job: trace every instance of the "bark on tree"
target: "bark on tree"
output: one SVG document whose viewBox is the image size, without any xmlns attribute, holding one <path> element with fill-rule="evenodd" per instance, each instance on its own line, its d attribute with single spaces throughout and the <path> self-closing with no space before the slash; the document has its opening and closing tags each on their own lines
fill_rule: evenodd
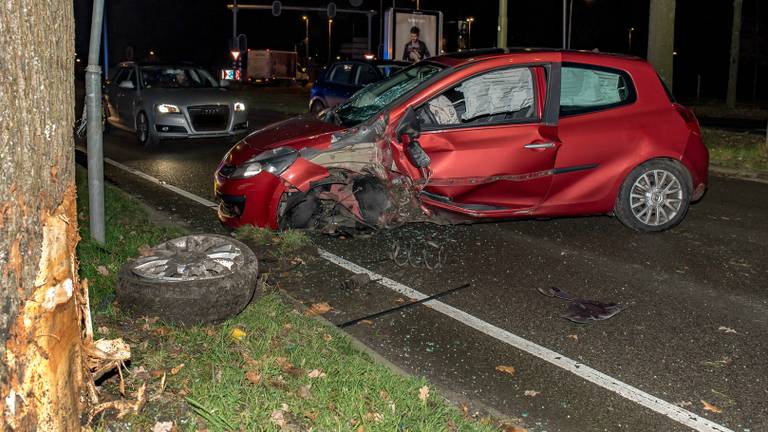
<svg viewBox="0 0 768 432">
<path fill-rule="evenodd" d="M 74 48 L 73 6 L 71 0 L 47 0 L 42 2 L 23 0 L 5 0 L 0 8 L 0 160 L 0 403 L 1 430 L 30 430 L 71 431 L 80 429 L 80 414 L 84 408 L 83 381 L 86 376 L 83 369 L 81 341 L 81 326 L 85 315 L 81 306 L 87 299 L 78 280 L 75 247 L 78 240 L 75 201 L 73 146 L 74 96 L 73 82 Z"/>
<path fill-rule="evenodd" d="M 649 34 L 647 54 L 648 61 L 654 66 L 669 88 L 672 89 L 673 85 L 673 62 L 676 0 L 651 0 L 649 12 Z"/>
<path fill-rule="evenodd" d="M 729 75 L 726 100 L 726 105 L 730 108 L 735 108 L 736 102 L 736 97 L 738 73 L 738 69 L 740 50 L 740 39 L 742 15 L 742 6 L 743 0 L 734 0 L 733 5 L 733 18 L 730 53 Z"/>
</svg>

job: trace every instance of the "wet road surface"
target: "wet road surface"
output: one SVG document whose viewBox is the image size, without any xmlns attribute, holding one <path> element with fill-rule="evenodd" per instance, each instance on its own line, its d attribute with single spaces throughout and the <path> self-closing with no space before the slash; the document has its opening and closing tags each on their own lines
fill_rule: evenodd
<svg viewBox="0 0 768 432">
<path fill-rule="evenodd" d="M 652 235 L 633 233 L 611 217 L 596 217 L 492 223 L 448 227 L 420 224 L 355 239 L 316 238 L 320 247 L 428 295 L 467 283 L 471 287 L 443 297 L 441 301 L 512 333 L 589 366 L 648 393 L 739 432 L 768 430 L 768 251 L 768 185 L 714 177 L 703 201 L 693 206 L 683 224 L 671 231 Z M 675 431 L 689 428 L 424 306 L 416 306 L 345 329 L 410 373 L 426 376 L 438 386 L 493 407 L 508 416 L 522 419 L 531 431 Z M 129 133 L 115 132 L 105 138 L 105 156 L 212 201 L 212 171 L 231 144 L 215 140 L 165 142 L 159 151 L 146 153 Z M 335 309 L 327 318 L 339 323 L 398 305 L 408 299 L 376 283 L 348 290 L 341 283 L 352 274 L 326 261 L 302 270 L 296 282 L 283 287 L 305 303 L 328 301 Z M 107 178 L 196 231 L 222 231 L 212 210 L 107 165 Z M 607 321 L 578 326 L 559 317 L 567 303 L 538 294 L 537 288 L 558 287 L 583 298 L 619 303 L 629 307 Z M 395 246 L 433 257 L 439 247 L 444 249 L 446 264 L 435 270 L 396 265 L 388 256 Z M 280 118 L 280 113 L 264 111 L 253 117 L 253 127 Z M 717 406 L 722 413 L 706 412 L 702 400 Z M 498 365 L 514 366 L 514 375 L 496 371 Z"/>
</svg>

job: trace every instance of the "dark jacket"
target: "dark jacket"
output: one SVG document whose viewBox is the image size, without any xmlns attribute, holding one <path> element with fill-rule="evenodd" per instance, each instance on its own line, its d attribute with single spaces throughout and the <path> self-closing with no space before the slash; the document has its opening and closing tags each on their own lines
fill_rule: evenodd
<svg viewBox="0 0 768 432">
<path fill-rule="evenodd" d="M 418 39 L 414 45 L 409 40 L 405 45 L 403 53 L 402 60 L 407 61 L 413 62 L 417 60 L 412 59 L 410 55 L 411 51 L 415 51 L 420 55 L 418 60 L 422 60 L 431 56 L 427 47 L 425 43 Z"/>
</svg>

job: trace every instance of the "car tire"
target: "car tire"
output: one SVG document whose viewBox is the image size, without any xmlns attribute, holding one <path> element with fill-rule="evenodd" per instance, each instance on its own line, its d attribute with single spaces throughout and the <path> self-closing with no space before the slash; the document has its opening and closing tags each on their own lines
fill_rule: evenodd
<svg viewBox="0 0 768 432">
<path fill-rule="evenodd" d="M 644 163 L 632 170 L 623 182 L 614 207 L 614 215 L 626 226 L 640 232 L 657 232 L 669 229 L 679 224 L 685 217 L 689 208 L 691 195 L 691 183 L 690 176 L 685 168 L 675 161 L 664 159 L 655 159 Z"/>
<path fill-rule="evenodd" d="M 318 113 L 322 111 L 326 108 L 324 104 L 320 101 L 314 101 L 310 106 L 310 112 L 313 113 Z"/>
<path fill-rule="evenodd" d="M 150 150 L 157 148 L 160 140 L 156 133 L 152 128 L 148 118 L 145 112 L 142 111 L 138 113 L 136 120 L 136 132 L 138 141 L 145 149 Z"/>
<path fill-rule="evenodd" d="M 180 237 L 161 244 L 151 250 L 151 254 L 137 258 L 126 263 L 119 272 L 116 290 L 117 301 L 121 308 L 135 316 L 156 316 L 165 321 L 191 325 L 220 322 L 239 314 L 257 295 L 258 260 L 248 246 L 230 237 L 206 234 Z M 190 274 L 165 276 L 162 260 L 168 260 L 178 266 L 186 264 Z M 218 275 L 207 267 L 215 268 L 215 262 L 231 263 L 231 269 L 220 265 Z"/>
</svg>

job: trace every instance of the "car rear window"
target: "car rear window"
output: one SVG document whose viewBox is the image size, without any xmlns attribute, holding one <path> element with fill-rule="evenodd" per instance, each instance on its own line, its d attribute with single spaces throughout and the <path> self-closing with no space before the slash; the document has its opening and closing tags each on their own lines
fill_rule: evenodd
<svg viewBox="0 0 768 432">
<path fill-rule="evenodd" d="M 560 116 L 580 114 L 603 110 L 633 103 L 636 99 L 636 93 L 629 75 L 625 72 L 620 70 L 590 65 L 564 63 L 561 72 Z"/>
<path fill-rule="evenodd" d="M 329 81 L 334 83 L 343 84 L 352 84 L 354 81 L 354 65 L 346 63 L 334 66 L 329 75 Z"/>
</svg>

